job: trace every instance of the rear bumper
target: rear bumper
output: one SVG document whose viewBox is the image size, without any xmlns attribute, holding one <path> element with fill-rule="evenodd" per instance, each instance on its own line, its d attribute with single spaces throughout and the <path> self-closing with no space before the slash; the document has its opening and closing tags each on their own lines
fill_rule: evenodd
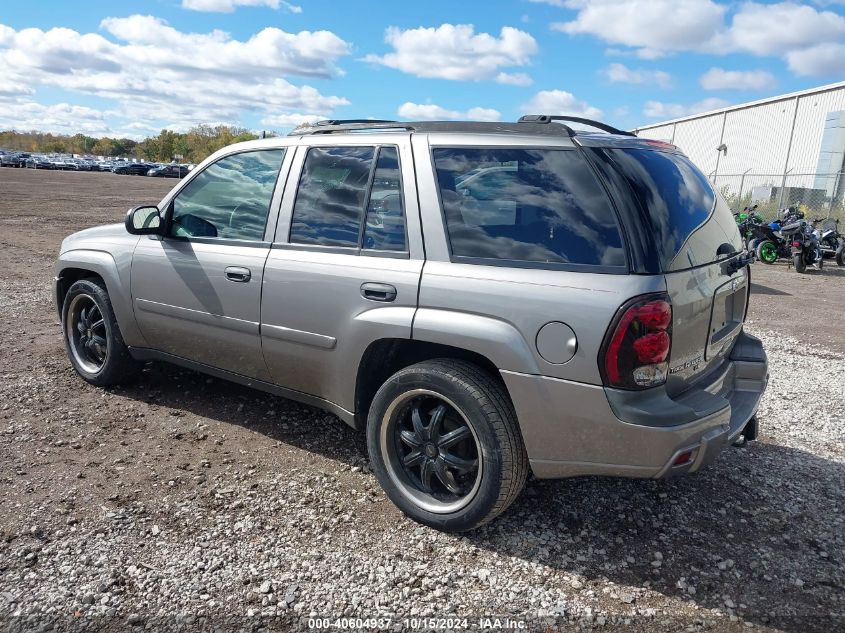
<svg viewBox="0 0 845 633">
<path fill-rule="evenodd" d="M 743 332 L 739 336 L 729 359 L 716 374 L 677 397 L 671 399 L 662 388 L 633 393 L 606 389 L 600 386 L 505 371 L 501 372 L 514 403 L 534 474 L 540 478 L 559 478 L 583 475 L 603 475 L 645 478 L 657 478 L 695 471 L 712 462 L 725 446 L 737 437 L 755 414 L 768 380 L 767 359 L 760 340 Z M 692 452 L 691 459 L 674 467 L 675 458 L 688 451 Z"/>
</svg>

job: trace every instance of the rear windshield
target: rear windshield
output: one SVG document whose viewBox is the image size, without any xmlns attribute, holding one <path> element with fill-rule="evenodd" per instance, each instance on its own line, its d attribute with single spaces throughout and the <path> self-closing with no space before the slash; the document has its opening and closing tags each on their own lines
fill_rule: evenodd
<svg viewBox="0 0 845 633">
<path fill-rule="evenodd" d="M 645 211 L 663 269 L 667 271 L 684 269 L 710 263 L 730 253 L 742 250 L 741 238 L 731 211 L 722 198 L 714 192 L 707 178 L 684 155 L 647 149 L 612 149 L 610 153 L 632 187 L 634 194 Z M 716 254 L 724 243 L 723 255 Z"/>
<path fill-rule="evenodd" d="M 529 262 L 533 265 L 602 267 L 628 270 L 621 236 L 611 203 L 591 170 L 577 150 L 493 148 L 434 148 L 433 155 L 453 259 L 480 263 Z"/>
</svg>

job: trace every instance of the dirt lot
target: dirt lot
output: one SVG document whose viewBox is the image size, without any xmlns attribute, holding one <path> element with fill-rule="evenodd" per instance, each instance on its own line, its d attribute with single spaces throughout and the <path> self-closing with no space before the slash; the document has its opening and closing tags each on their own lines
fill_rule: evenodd
<svg viewBox="0 0 845 633">
<path fill-rule="evenodd" d="M 845 271 L 832 266 L 801 276 L 781 265 L 753 267 L 754 292 L 749 329 L 765 339 L 773 376 L 760 413 L 763 438 L 744 449 L 730 449 L 712 466 L 696 476 L 662 482 L 588 478 L 557 482 L 531 481 L 516 506 L 490 526 L 463 536 L 444 535 L 408 521 L 388 502 L 368 468 L 363 439 L 328 413 L 165 365 L 150 365 L 137 385 L 108 391 L 92 388 L 76 377 L 66 359 L 49 290 L 53 265 L 62 237 L 84 227 L 120 220 L 129 205 L 157 202 L 174 181 L 96 173 L 65 173 L 2 169 L 0 173 L 0 542 L 0 623 L 4 630 L 112 630 L 174 628 L 308 628 L 307 615 L 393 618 L 388 628 L 435 628 L 440 622 L 405 622 L 404 618 L 454 615 L 477 627 L 480 615 L 517 619 L 536 629 L 574 626 L 604 630 L 752 630 L 829 631 L 845 626 L 845 367 L 842 316 L 845 305 Z"/>
</svg>

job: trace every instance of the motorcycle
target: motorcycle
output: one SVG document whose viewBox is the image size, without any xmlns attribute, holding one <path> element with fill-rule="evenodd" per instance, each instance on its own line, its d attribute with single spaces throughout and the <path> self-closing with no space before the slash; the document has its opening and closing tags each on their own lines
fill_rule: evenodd
<svg viewBox="0 0 845 633">
<path fill-rule="evenodd" d="M 824 258 L 816 236 L 811 225 L 803 219 L 798 219 L 781 227 L 781 232 L 785 242 L 789 244 L 791 253 L 790 254 L 797 273 L 805 273 L 808 266 L 816 266 L 820 271 L 823 266 Z"/>
<path fill-rule="evenodd" d="M 839 233 L 838 228 L 839 220 L 815 218 L 812 223 L 813 225 L 813 231 L 818 241 L 823 257 L 828 258 L 834 258 L 838 266 L 845 266 L 845 238 Z"/>
<path fill-rule="evenodd" d="M 750 207 L 746 207 L 740 212 L 736 212 L 733 214 L 737 224 L 745 249 L 753 253 L 757 243 L 754 243 L 760 239 L 754 237 L 756 233 L 756 227 L 764 222 L 763 216 L 755 212 L 758 205 L 754 205 Z"/>
<path fill-rule="evenodd" d="M 749 248 L 753 248 L 757 259 L 766 264 L 773 264 L 781 258 L 792 259 L 792 248 L 790 242 L 783 234 L 783 227 L 803 220 L 804 214 L 795 206 L 782 209 L 778 212 L 778 218 L 767 224 L 763 221 L 752 226 L 753 237 L 749 242 Z"/>
</svg>

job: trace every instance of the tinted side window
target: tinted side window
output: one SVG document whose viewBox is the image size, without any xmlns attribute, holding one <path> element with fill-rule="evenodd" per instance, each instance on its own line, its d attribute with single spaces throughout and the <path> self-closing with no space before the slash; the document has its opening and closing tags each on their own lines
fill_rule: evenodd
<svg viewBox="0 0 845 633">
<path fill-rule="evenodd" d="M 716 195 L 706 177 L 683 155 L 646 149 L 617 149 L 609 151 L 616 165 L 625 176 L 641 206 L 646 212 L 663 270 L 676 270 L 709 263 L 716 260 L 719 247 L 727 242 L 736 251 L 742 250 L 741 239 L 734 219 L 726 203 Z"/>
<path fill-rule="evenodd" d="M 541 263 L 592 265 L 611 267 L 627 266 L 622 239 L 611 203 L 583 158 L 575 150 L 539 149 L 439 148 L 432 151 L 453 255 L 459 257 L 511 260 Z"/>
<path fill-rule="evenodd" d="M 170 234 L 174 236 L 191 237 L 204 237 L 258 241 L 263 240 L 269 208 L 278 174 L 284 154 L 284 148 L 240 153 L 225 157 L 210 165 L 187 184 L 174 199 Z"/>
<path fill-rule="evenodd" d="M 401 189 L 400 166 L 396 147 L 380 147 L 377 163 L 369 198 L 362 247 L 366 249 L 398 251 L 406 251 L 405 219 Z"/>
<path fill-rule="evenodd" d="M 294 205 L 290 236 L 290 243 L 315 244 L 327 246 L 358 247 L 360 230 L 363 217 L 364 205 L 374 153 L 374 147 L 311 147 L 307 154 Z"/>
</svg>

